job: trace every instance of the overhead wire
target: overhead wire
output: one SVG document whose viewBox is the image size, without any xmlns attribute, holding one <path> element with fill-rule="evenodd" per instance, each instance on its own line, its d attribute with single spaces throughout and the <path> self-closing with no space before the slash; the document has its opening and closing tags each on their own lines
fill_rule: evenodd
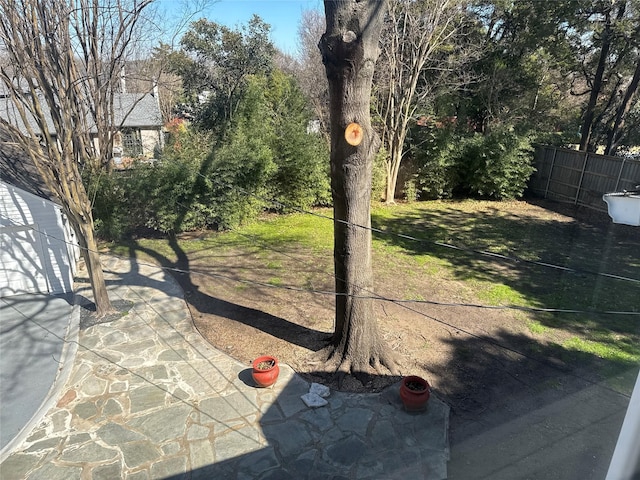
<svg viewBox="0 0 640 480">
<path fill-rule="evenodd" d="M 630 398 L 630 395 L 600 383 L 567 370 L 554 363 L 550 362 L 546 359 L 537 358 L 502 343 L 487 336 L 482 336 L 472 332 L 464 328 L 433 316 L 419 310 L 406 303 L 391 301 L 400 307 L 433 321 L 439 324 L 459 332 L 500 349 L 504 350 L 542 365 L 560 372 L 565 375 L 584 381 L 589 384 L 598 386 L 608 391 Z M 263 243 L 262 247 L 280 255 L 291 256 L 267 245 Z M 262 242 L 257 237 L 253 237 L 236 231 L 235 233 Z M 386 300 L 390 300 L 378 295 L 377 295 L 371 299 Z M 335 275 L 325 272 L 321 272 L 329 275 L 335 277 Z M 363 288 L 361 290 L 369 291 Z"/>
<path fill-rule="evenodd" d="M 393 303 L 426 318 L 488 344 L 558 371 L 564 374 L 628 398 L 630 395 L 580 375 L 576 374 L 549 361 L 532 356 L 489 337 L 479 335 L 459 326 L 443 320 L 411 307 L 410 303 L 422 303 L 449 306 L 475 306 L 470 304 L 451 304 L 425 301 L 407 302 L 396 299 L 390 299 L 377 294 L 367 295 L 351 295 L 350 298 L 359 298 L 383 301 Z M 297 292 L 335 296 L 340 295 L 333 292 L 327 291 L 311 290 L 283 285 L 275 285 L 270 283 L 238 279 L 231 276 L 206 272 L 201 272 L 191 269 L 187 270 L 174 267 L 160 267 L 142 262 L 141 264 L 183 274 L 193 274 L 208 277 L 219 278 L 251 285 L 256 285 L 264 287 L 288 290 Z M 278 250 L 268 247 L 264 247 L 276 253 L 283 254 Z M 640 314 L 640 312 L 630 312 L 634 314 Z M 359 287 L 358 288 L 366 291 L 366 289 Z M 128 257 L 119 257 L 126 259 Z"/>
<path fill-rule="evenodd" d="M 572 314 L 640 316 L 640 311 L 592 310 L 537 307 L 514 305 L 493 305 L 459 302 L 447 302 L 432 300 L 389 298 L 372 293 L 368 295 L 311 289 L 289 285 L 277 284 L 244 279 L 218 273 L 206 272 L 201 272 L 191 269 L 187 270 L 176 267 L 159 266 L 160 268 L 182 274 L 193 274 L 234 281 L 240 283 L 268 288 L 285 290 L 329 296 L 346 296 L 351 298 L 376 300 L 398 304 L 421 304 L 451 307 L 465 307 L 492 310 L 514 310 L 541 313 L 555 313 Z M 12 221 L 15 226 L 27 227 L 40 234 L 70 245 L 76 246 L 81 249 L 91 252 L 89 248 L 80 246 L 41 231 L 30 225 L 22 224 Z M 112 253 L 93 251 L 93 253 L 124 259 L 130 258 Z M 141 262 L 141 265 L 158 266 L 153 264 Z M 356 285 L 359 290 L 366 290 Z"/>
<path fill-rule="evenodd" d="M 481 336 L 458 326 L 411 307 L 409 304 L 393 300 L 374 294 L 376 296 L 366 297 L 367 298 L 393 302 L 399 306 L 419 315 L 471 337 L 498 348 L 509 352 L 560 372 L 566 375 L 586 382 L 630 399 L 630 395 L 590 379 L 574 373 L 547 360 L 534 357 L 486 336 Z M 262 247 L 271 251 L 291 258 L 291 256 L 267 245 L 263 243 Z M 235 233 L 247 237 L 251 236 L 236 231 Z M 252 237 L 252 240 L 262 241 L 256 237 Z M 439 305 L 449 306 L 444 303 L 436 303 Z M 326 272 L 322 272 L 334 277 L 338 278 L 333 275 Z M 357 287 L 365 291 L 369 291 L 361 287 Z M 464 305 L 468 307 L 473 305 Z"/>
<path fill-rule="evenodd" d="M 540 364 L 553 368 L 565 374 L 606 389 L 629 398 L 629 395 L 568 371 L 550 362 L 529 355 L 488 337 L 478 335 L 463 328 L 412 308 L 410 304 L 424 304 L 451 307 L 466 307 L 505 310 L 511 309 L 534 312 L 568 313 L 613 315 L 640 315 L 640 312 L 630 311 L 595 311 L 571 309 L 540 308 L 511 305 L 507 306 L 496 306 L 466 303 L 441 302 L 430 300 L 409 300 L 388 298 L 378 294 L 361 295 L 319 290 L 309 289 L 287 285 L 275 284 L 253 280 L 241 279 L 228 275 L 209 272 L 202 272 L 192 269 L 184 269 L 137 261 L 142 266 L 147 266 L 181 274 L 190 274 L 227 280 L 255 286 L 293 291 L 302 293 L 332 296 L 348 296 L 352 298 L 369 299 L 392 303 L 398 305 L 435 322 L 448 327 L 484 342 Z M 40 234 L 77 247 L 89 251 L 90 249 L 73 244 L 67 241 L 41 231 L 30 225 L 22 225 L 10 219 L 14 225 L 28 228 Z M 110 253 L 94 252 L 119 259 L 131 260 L 131 257 Z M 367 290 L 358 286 L 360 290 L 367 291 Z M 281 253 L 277 250 L 269 248 L 273 251 Z"/>
<path fill-rule="evenodd" d="M 533 312 L 569 313 L 584 314 L 593 314 L 597 312 L 574 309 L 540 308 L 511 305 L 507 306 L 492 306 L 479 304 L 442 302 L 423 300 L 410 300 L 390 299 L 377 294 L 364 296 L 350 294 L 352 298 L 364 298 L 391 302 L 442 325 L 456 330 L 476 339 L 558 371 L 564 374 L 578 379 L 625 397 L 630 399 L 630 395 L 566 370 L 551 362 L 531 356 L 488 337 L 478 335 L 465 329 L 412 308 L 409 304 L 426 304 L 455 307 L 469 307 L 493 309 L 510 309 Z M 436 245 L 511 261 L 528 263 L 540 266 L 558 269 L 572 273 L 585 273 L 620 280 L 625 280 L 640 283 L 640 280 L 606 273 L 574 269 L 545 262 L 526 260 L 494 253 L 465 248 L 441 242 L 430 242 Z M 276 200 L 254 195 L 257 199 L 270 202 L 280 207 L 288 208 L 297 212 L 311 215 L 384 234 L 393 235 L 413 241 L 425 243 L 425 240 L 411 236 L 360 225 L 354 224 L 325 215 L 286 205 Z M 627 312 L 601 311 L 597 314 L 640 315 L 640 312 L 631 311 Z M 246 195 L 250 193 L 239 187 L 235 187 Z M 283 253 L 269 246 L 265 247 L 277 253 Z M 277 287 L 271 284 L 264 284 L 268 287 Z M 339 294 L 335 292 L 329 292 L 334 296 Z M 355 286 L 360 289 L 366 291 L 363 287 Z M 328 293 L 316 291 L 314 293 Z M 309 291 L 304 289 L 300 291 Z"/>
<path fill-rule="evenodd" d="M 435 240 L 428 240 L 409 235 L 382 229 L 371 226 L 367 226 L 358 224 L 294 206 L 286 204 L 276 199 L 265 197 L 249 191 L 238 186 L 229 186 L 246 195 L 251 196 L 266 203 L 271 204 L 280 208 L 321 218 L 337 223 L 370 231 L 381 235 L 392 236 L 418 243 L 434 245 L 440 247 L 488 257 L 512 263 L 524 263 L 557 270 L 573 274 L 599 276 L 640 284 L 640 279 L 604 272 L 600 272 L 584 269 L 559 265 L 549 262 L 544 261 L 527 259 L 522 257 L 511 255 L 506 255 L 494 252 L 455 245 L 447 242 L 443 242 Z M 216 179 L 208 177 L 200 172 L 196 174 L 215 183 Z"/>
<path fill-rule="evenodd" d="M 437 318 L 415 309 L 407 305 L 400 305 L 403 307 L 415 313 L 481 341 L 496 347 L 553 369 L 565 375 L 570 376 L 587 383 L 627 398 L 631 397 L 630 395 L 593 380 L 574 373 L 555 364 L 529 355 L 488 337 L 479 335 L 469 331 L 461 327 Z M 186 273 L 224 278 L 239 281 L 231 277 L 227 276 L 163 266 L 144 262 L 137 261 L 138 265 L 154 268 L 161 270 L 185 274 Z M 126 260 L 131 260 L 131 257 L 124 256 L 113 254 L 102 254 L 109 257 Z M 256 284 L 268 287 L 275 287 L 274 285 L 258 282 L 251 282 L 243 281 L 243 283 L 249 283 Z M 2 299 L 0 300 L 21 315 L 26 318 L 23 313 Z M 142 302 L 150 307 L 155 311 L 155 307 L 149 303 L 147 299 L 139 297 Z M 87 350 L 88 348 L 75 340 L 72 342 Z M 55 335 L 65 343 L 69 341 Z M 135 375 L 140 376 L 134 372 L 130 372 Z M 377 299 L 384 299 L 383 296 Z M 142 377 L 145 380 L 149 380 Z"/>
</svg>

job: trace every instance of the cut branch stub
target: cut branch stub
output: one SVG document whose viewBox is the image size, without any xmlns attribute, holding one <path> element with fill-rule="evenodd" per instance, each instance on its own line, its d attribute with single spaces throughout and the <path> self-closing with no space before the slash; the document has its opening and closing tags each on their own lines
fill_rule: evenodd
<svg viewBox="0 0 640 480">
<path fill-rule="evenodd" d="M 353 146 L 358 146 L 362 142 L 363 138 L 363 130 L 361 126 L 357 123 L 350 123 L 345 130 L 345 138 L 348 143 Z"/>
</svg>

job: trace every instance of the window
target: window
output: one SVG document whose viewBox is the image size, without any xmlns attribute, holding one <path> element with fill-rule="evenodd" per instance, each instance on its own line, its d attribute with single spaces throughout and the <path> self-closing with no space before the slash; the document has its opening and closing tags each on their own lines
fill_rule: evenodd
<svg viewBox="0 0 640 480">
<path fill-rule="evenodd" d="M 122 140 L 123 156 L 132 158 L 142 156 L 143 152 L 141 133 L 139 129 L 134 129 L 128 128 L 122 130 Z"/>
</svg>

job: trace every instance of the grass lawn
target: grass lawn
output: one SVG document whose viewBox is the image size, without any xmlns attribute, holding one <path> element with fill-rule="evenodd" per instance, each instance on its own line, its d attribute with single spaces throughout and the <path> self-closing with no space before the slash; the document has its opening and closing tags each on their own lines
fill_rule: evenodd
<svg viewBox="0 0 640 480">
<path fill-rule="evenodd" d="M 372 225 L 386 233 L 373 233 L 374 267 L 377 293 L 388 298 L 418 301 L 407 305 L 420 315 L 414 318 L 395 303 L 379 302 L 377 311 L 389 342 L 400 350 L 412 347 L 412 361 L 433 376 L 459 375 L 458 382 L 468 382 L 465 376 L 488 355 L 498 362 L 507 353 L 515 364 L 514 351 L 543 364 L 560 365 L 629 394 L 640 362 L 640 316 L 587 312 L 640 311 L 640 229 L 615 225 L 603 218 L 593 223 L 581 222 L 567 215 L 526 202 L 468 201 L 423 202 L 393 206 L 373 205 Z M 321 216 L 332 216 L 331 209 L 322 209 L 316 214 L 266 215 L 256 222 L 227 233 L 206 232 L 181 236 L 176 242 L 144 238 L 112 246 L 112 252 L 203 273 L 191 273 L 185 296 L 199 316 L 217 314 L 198 305 L 190 290 L 267 313 L 291 324 L 298 316 L 306 318 L 305 332 L 331 332 L 332 297 L 322 294 L 299 294 L 281 287 L 327 291 L 332 289 L 332 222 Z M 520 306 L 526 310 L 491 310 L 472 307 L 431 305 L 423 301 L 494 306 Z M 527 312 L 527 307 L 579 310 L 583 313 Z M 478 250 L 519 259 L 515 261 L 479 254 Z M 537 265 L 530 262 L 542 262 L 576 270 L 570 271 Z M 243 357 L 243 347 L 230 345 L 228 352 Z M 445 396 L 458 388 L 452 385 L 440 384 Z M 205 289 L 218 282 L 216 293 Z M 601 274 L 636 279 L 630 281 Z M 460 249 L 446 248 L 441 244 L 453 245 Z"/>
</svg>

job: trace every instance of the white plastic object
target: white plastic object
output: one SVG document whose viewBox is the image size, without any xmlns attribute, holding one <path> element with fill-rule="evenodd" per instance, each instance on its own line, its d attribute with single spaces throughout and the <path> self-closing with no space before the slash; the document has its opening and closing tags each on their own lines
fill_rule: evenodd
<svg viewBox="0 0 640 480">
<path fill-rule="evenodd" d="M 614 223 L 623 224 L 634 226 L 640 226 L 640 194 L 627 192 L 618 192 L 614 193 L 608 193 L 603 195 L 603 200 L 607 203 L 608 213 Z"/>
</svg>

